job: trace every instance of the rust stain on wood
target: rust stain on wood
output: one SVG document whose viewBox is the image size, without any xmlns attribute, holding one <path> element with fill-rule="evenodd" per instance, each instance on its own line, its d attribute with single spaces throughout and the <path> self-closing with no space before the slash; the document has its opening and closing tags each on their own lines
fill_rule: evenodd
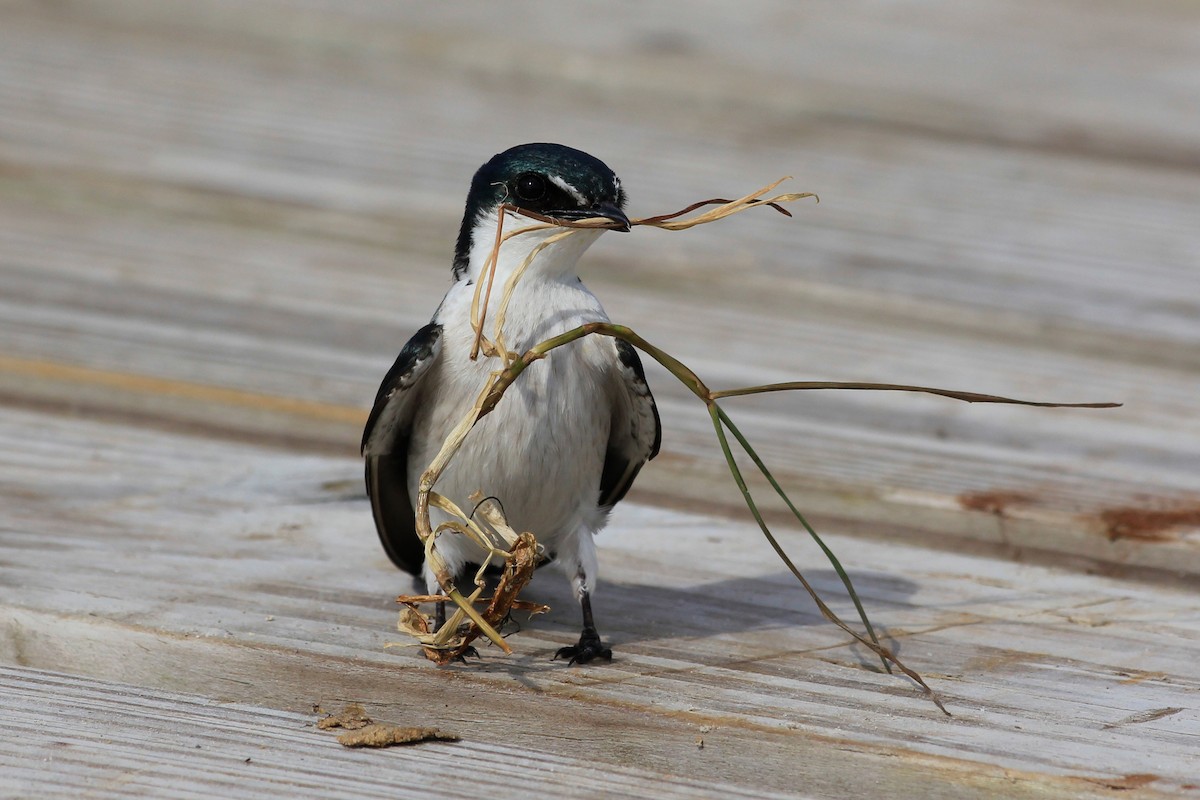
<svg viewBox="0 0 1200 800">
<path fill-rule="evenodd" d="M 1088 778 L 1084 780 L 1110 790 L 1125 791 L 1138 789 L 1160 780 L 1160 776 L 1150 773 L 1135 773 L 1113 778 Z"/>
<path fill-rule="evenodd" d="M 1185 527 L 1200 527 L 1200 505 L 1178 507 L 1170 509 L 1153 509 L 1133 507 L 1119 507 L 1106 510 L 1099 514 L 1106 534 L 1110 540 L 1130 539 L 1148 542 L 1161 542 L 1176 541 L 1180 538 L 1177 529 Z"/>
<path fill-rule="evenodd" d="M 1007 509 L 1014 505 L 1028 505 L 1034 502 L 1035 498 L 1029 494 L 1013 491 L 980 491 L 960 494 L 957 499 L 961 507 L 968 510 L 980 511 L 1004 517 Z"/>
<path fill-rule="evenodd" d="M 434 728 L 390 725 L 373 721 L 360 703 L 350 703 L 339 712 L 321 718 L 315 725 L 319 729 L 343 728 L 344 732 L 336 740 L 345 747 L 356 748 L 383 748 L 401 745 L 408 745 L 431 741 L 460 741 L 459 735 Z"/>
</svg>

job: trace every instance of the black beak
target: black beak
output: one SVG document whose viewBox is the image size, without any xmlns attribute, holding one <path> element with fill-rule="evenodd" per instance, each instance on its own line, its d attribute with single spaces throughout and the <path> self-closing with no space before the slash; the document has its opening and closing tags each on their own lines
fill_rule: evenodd
<svg viewBox="0 0 1200 800">
<path fill-rule="evenodd" d="M 604 218 L 618 225 L 611 229 L 629 233 L 631 229 L 631 222 L 625 213 L 615 205 L 610 203 L 601 203 L 585 209 L 557 211 L 548 212 L 547 215 L 555 218 L 573 221 L 596 218 Z"/>
</svg>

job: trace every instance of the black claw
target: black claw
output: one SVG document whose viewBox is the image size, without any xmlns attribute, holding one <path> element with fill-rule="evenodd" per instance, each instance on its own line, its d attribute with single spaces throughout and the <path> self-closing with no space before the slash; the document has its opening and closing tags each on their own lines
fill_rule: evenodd
<svg viewBox="0 0 1200 800">
<path fill-rule="evenodd" d="M 469 663 L 465 660 L 469 657 L 476 658 L 481 658 L 477 650 L 474 646 L 468 646 L 463 652 L 454 657 L 453 661 L 465 664 Z"/>
<path fill-rule="evenodd" d="M 610 662 L 612 658 L 612 650 L 604 645 L 595 629 L 585 628 L 577 645 L 562 647 L 556 653 L 554 660 L 561 659 L 567 659 L 569 665 L 580 664 L 586 664 L 598 658 Z"/>
<path fill-rule="evenodd" d="M 496 627 L 499 632 L 506 638 L 510 635 L 521 632 L 522 628 L 519 622 L 514 618 L 510 612 L 504 617 Z M 509 632 L 505 632 L 507 628 Z"/>
</svg>

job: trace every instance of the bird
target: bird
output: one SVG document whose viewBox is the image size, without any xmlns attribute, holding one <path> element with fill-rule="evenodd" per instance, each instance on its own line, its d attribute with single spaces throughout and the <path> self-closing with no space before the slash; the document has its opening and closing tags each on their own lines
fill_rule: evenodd
<svg viewBox="0 0 1200 800">
<path fill-rule="evenodd" d="M 612 657 L 597 630 L 590 600 L 596 589 L 598 562 L 594 538 L 606 525 L 610 511 L 626 494 L 644 464 L 658 454 L 662 437 L 660 417 L 636 348 L 619 338 L 592 335 L 558 348 L 531 364 L 508 390 L 494 410 L 475 425 L 433 488 L 466 510 L 475 491 L 497 499 L 512 529 L 533 532 L 546 559 L 566 575 L 581 610 L 582 628 L 578 644 L 560 648 L 554 656 L 575 665 Z M 470 357 L 476 333 L 471 324 L 471 301 L 496 239 L 498 224 L 507 232 L 522 226 L 502 220 L 505 204 L 563 222 L 602 217 L 615 230 L 628 232 L 632 226 L 625 212 L 626 194 L 613 170 L 591 154 L 560 144 L 530 142 L 498 153 L 479 168 L 472 179 L 455 248 L 451 286 L 430 321 L 408 340 L 380 385 L 362 437 L 366 485 L 378 537 L 393 564 L 423 580 L 431 595 L 440 591 L 416 531 L 414 511 L 419 477 L 436 456 L 452 428 L 468 414 L 497 361 Z M 537 254 L 511 292 L 503 334 L 506 347 L 516 353 L 586 323 L 610 321 L 602 305 L 579 277 L 578 260 L 604 230 L 590 227 L 548 245 Z M 489 556 L 461 533 L 440 534 L 436 546 L 456 580 L 473 573 Z M 535 248 L 561 227 L 515 235 L 500 248 L 493 285 L 501 288 Z M 437 604 L 434 626 L 445 624 L 445 605 Z M 433 527 L 449 517 L 431 508 Z"/>
</svg>

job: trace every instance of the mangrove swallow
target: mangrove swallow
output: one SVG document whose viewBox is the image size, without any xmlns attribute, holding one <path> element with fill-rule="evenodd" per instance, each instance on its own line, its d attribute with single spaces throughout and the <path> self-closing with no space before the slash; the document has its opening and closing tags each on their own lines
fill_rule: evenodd
<svg viewBox="0 0 1200 800">
<path fill-rule="evenodd" d="M 660 419 L 636 350 L 626 342 L 605 336 L 590 336 L 554 350 L 528 367 L 490 414 L 479 420 L 434 487 L 463 510 L 473 508 L 469 497 L 476 492 L 498 499 L 512 529 L 533 532 L 548 558 L 568 576 L 582 610 L 583 628 L 578 644 L 560 649 L 556 655 L 577 664 L 612 656 L 596 630 L 590 603 L 598 572 L 594 536 L 602 529 L 613 506 L 624 497 L 643 464 L 657 455 L 661 438 Z M 453 259 L 453 283 L 430 322 L 407 342 L 381 384 L 362 439 L 367 485 L 377 531 L 389 558 L 400 568 L 423 577 L 430 593 L 440 592 L 416 532 L 414 510 L 419 478 L 443 445 L 452 428 L 470 412 L 497 361 L 469 356 L 476 336 L 471 324 L 471 301 L 494 243 L 504 203 L 564 222 L 595 217 L 608 218 L 618 230 L 630 230 L 620 180 L 603 162 L 584 152 L 554 143 L 520 145 L 496 155 L 478 170 L 472 181 Z M 588 322 L 609 321 L 602 305 L 577 276 L 577 261 L 603 230 L 588 228 L 549 245 L 536 256 L 512 292 L 503 331 L 506 347 L 516 353 Z M 494 281 L 498 293 L 535 246 L 561 229 L 550 228 L 513 237 L 500 250 Z M 437 546 L 456 579 L 469 577 L 488 556 L 463 535 L 440 535 Z M 509 216 L 504 231 L 525 227 L 525 221 Z M 437 509 L 430 509 L 433 527 L 449 518 Z M 444 606 L 438 606 L 438 621 L 444 621 Z"/>
</svg>

